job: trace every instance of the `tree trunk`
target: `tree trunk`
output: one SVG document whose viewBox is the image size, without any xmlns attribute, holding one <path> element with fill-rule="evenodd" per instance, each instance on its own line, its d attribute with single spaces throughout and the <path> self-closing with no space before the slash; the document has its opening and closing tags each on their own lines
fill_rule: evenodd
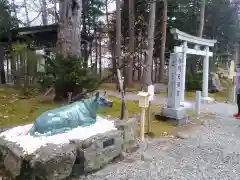
<svg viewBox="0 0 240 180">
<path fill-rule="evenodd" d="M 129 51 L 130 55 L 127 60 L 128 61 L 127 63 L 126 80 L 126 85 L 127 87 L 131 87 L 133 84 L 133 61 L 135 49 L 135 14 L 134 10 L 135 0 L 129 0 L 129 33 L 130 37 L 129 46 Z"/>
<path fill-rule="evenodd" d="M 27 23 L 27 26 L 30 26 L 31 24 L 29 18 L 28 10 L 27 5 L 27 0 L 24 0 L 23 3 L 25 4 L 23 4 L 25 12 L 26 19 Z"/>
<path fill-rule="evenodd" d="M 82 16 L 83 14 L 82 21 L 82 30 L 83 34 L 87 34 L 87 18 L 88 4 L 87 0 L 82 0 Z M 87 57 L 88 52 L 87 47 L 87 43 L 84 43 L 83 46 L 83 56 L 86 62 L 87 60 L 88 62 L 88 55 Z"/>
<path fill-rule="evenodd" d="M 121 59 L 121 2 L 120 0 L 116 0 L 116 51 L 117 65 L 120 66 L 122 64 Z"/>
<path fill-rule="evenodd" d="M 147 59 L 144 66 L 145 73 L 144 74 L 144 88 L 146 92 L 147 90 L 147 86 L 151 85 L 152 83 L 152 72 L 153 54 L 154 38 L 155 20 L 155 16 L 156 2 L 154 1 L 152 1 L 150 5 L 149 26 L 148 24 L 148 48 Z"/>
<path fill-rule="evenodd" d="M 118 68 L 122 65 L 121 50 L 121 0 L 116 0 L 116 50 L 117 64 L 117 68 Z M 121 89 L 120 82 L 121 81 L 120 78 L 121 78 L 120 75 L 118 77 L 119 91 L 121 91 L 122 97 L 121 115 L 120 119 L 123 120 L 126 116 L 126 106 L 124 96 L 125 88 Z M 121 74 L 120 71 L 119 69 L 119 74 Z M 125 67 L 124 69 L 123 73 L 125 71 Z"/>
<path fill-rule="evenodd" d="M 203 34 L 204 27 L 205 15 L 205 8 L 206 0 L 201 0 L 200 10 L 200 14 L 199 19 L 200 19 L 199 26 L 197 34 L 198 37 L 202 38 Z M 198 62 L 200 62 L 202 58 L 203 57 L 199 57 L 198 60 L 191 61 L 190 67 L 192 67 L 191 70 L 191 72 L 193 75 L 196 74 L 197 70 Z M 197 45 L 194 47 L 198 49 L 200 47 Z"/>
<path fill-rule="evenodd" d="M 205 16 L 205 7 L 206 1 L 205 0 L 201 0 L 200 13 L 200 22 L 198 32 L 198 37 L 202 37 L 203 35 L 204 26 Z"/>
<path fill-rule="evenodd" d="M 101 35 L 100 33 L 99 42 L 99 75 L 101 79 L 102 77 L 102 40 Z"/>
<path fill-rule="evenodd" d="M 81 57 L 81 28 L 80 30 L 81 24 L 81 20 L 82 4 L 82 0 L 63 0 L 59 2 L 60 10 L 60 21 L 59 25 L 60 25 L 59 29 L 58 38 L 58 52 L 63 55 L 65 56 L 69 54 Z"/>
<path fill-rule="evenodd" d="M 80 58 L 81 56 L 81 49 L 82 51 L 81 44 L 81 24 L 82 4 L 82 0 L 61 0 L 59 4 L 60 10 L 60 18 L 59 27 L 58 38 L 57 47 L 58 53 L 64 56 L 72 55 Z M 66 88 L 66 87 L 67 86 L 63 87 L 65 85 L 55 83 L 55 100 L 59 101 L 63 99 L 63 98 L 67 98 L 67 92 L 71 92 L 73 91 L 68 91 L 70 87 Z M 63 93 L 60 91 L 64 91 Z"/>
<path fill-rule="evenodd" d="M 41 5 L 42 11 L 42 19 L 43 25 L 47 25 L 48 23 L 47 7 L 47 5 L 46 0 L 42 0 L 42 7 Z"/>
<path fill-rule="evenodd" d="M 82 14 L 82 0 L 75 0 L 78 6 L 75 8 L 73 8 L 73 28 L 72 45 L 72 54 L 78 57 L 81 57 L 81 53 L 82 49 L 81 44 L 81 30 Z"/>
<path fill-rule="evenodd" d="M 1 44 L 0 47 L 0 75 L 1 83 L 0 84 L 6 84 L 5 72 L 4 67 L 4 48 Z"/>
<path fill-rule="evenodd" d="M 160 61 L 159 74 L 160 72 L 159 77 L 159 82 L 163 83 L 164 82 L 164 78 L 165 64 L 165 49 L 166 39 L 166 35 L 167 19 L 167 10 L 168 6 L 167 4 L 167 0 L 164 0 L 163 16 L 162 25 L 162 33 L 161 50 Z"/>
</svg>

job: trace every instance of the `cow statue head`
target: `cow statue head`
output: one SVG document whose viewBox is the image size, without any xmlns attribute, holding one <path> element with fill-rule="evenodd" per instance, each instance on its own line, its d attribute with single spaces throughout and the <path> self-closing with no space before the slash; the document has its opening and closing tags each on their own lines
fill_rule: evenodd
<svg viewBox="0 0 240 180">
<path fill-rule="evenodd" d="M 98 105 L 102 107 L 112 107 L 113 103 L 113 102 L 106 98 L 106 90 L 104 94 L 105 95 L 101 95 L 98 91 L 95 96 L 94 101 L 97 102 Z"/>
</svg>

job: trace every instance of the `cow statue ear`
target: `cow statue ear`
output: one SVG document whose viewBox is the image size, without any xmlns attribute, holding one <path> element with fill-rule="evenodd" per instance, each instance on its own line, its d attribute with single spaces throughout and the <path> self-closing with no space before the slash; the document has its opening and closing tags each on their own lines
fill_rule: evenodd
<svg viewBox="0 0 240 180">
<path fill-rule="evenodd" d="M 96 101 L 99 97 L 100 95 L 100 94 L 98 91 L 95 96 Z"/>
</svg>

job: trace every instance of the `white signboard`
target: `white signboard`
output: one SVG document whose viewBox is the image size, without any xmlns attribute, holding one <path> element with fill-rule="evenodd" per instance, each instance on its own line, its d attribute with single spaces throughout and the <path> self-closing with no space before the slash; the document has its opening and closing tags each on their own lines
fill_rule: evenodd
<svg viewBox="0 0 240 180">
<path fill-rule="evenodd" d="M 152 85 L 148 86 L 149 99 L 148 97 L 149 101 L 153 101 L 154 97 L 154 85 Z"/>
<path fill-rule="evenodd" d="M 170 108 L 179 108 L 180 106 L 180 99 L 181 81 L 182 61 L 182 53 L 172 53 L 170 57 L 169 69 L 169 73 L 168 90 L 168 101 L 167 106 Z"/>
</svg>

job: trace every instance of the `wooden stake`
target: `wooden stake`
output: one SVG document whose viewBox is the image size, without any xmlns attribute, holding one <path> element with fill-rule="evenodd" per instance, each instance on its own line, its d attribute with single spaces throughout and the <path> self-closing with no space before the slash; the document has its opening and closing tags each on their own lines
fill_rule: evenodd
<svg viewBox="0 0 240 180">
<path fill-rule="evenodd" d="M 141 108 L 141 120 L 140 125 L 141 123 L 141 128 L 140 132 L 141 140 L 144 141 L 145 129 L 145 108 Z"/>
<path fill-rule="evenodd" d="M 149 101 L 148 112 L 148 133 L 152 132 L 151 131 L 151 101 Z"/>
</svg>

